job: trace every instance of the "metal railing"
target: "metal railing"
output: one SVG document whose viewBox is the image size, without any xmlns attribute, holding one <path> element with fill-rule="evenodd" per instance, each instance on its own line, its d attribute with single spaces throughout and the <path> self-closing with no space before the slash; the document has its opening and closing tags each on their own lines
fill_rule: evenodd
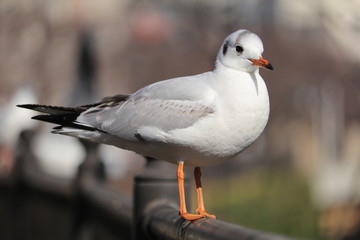
<svg viewBox="0 0 360 240">
<path fill-rule="evenodd" d="M 83 143 L 87 151 L 87 157 L 80 167 L 75 181 L 59 180 L 42 172 L 38 166 L 29 146 L 31 141 L 32 132 L 25 132 L 21 136 L 18 148 L 17 164 L 14 171 L 10 177 L 0 178 L 0 238 L 4 240 L 11 239 L 75 239 L 99 239 L 103 240 L 112 239 L 132 239 L 137 240 L 170 239 L 200 239 L 214 240 L 221 239 L 247 239 L 260 240 L 291 239 L 285 237 L 250 229 L 218 220 L 210 219 L 202 219 L 192 222 L 183 219 L 178 215 L 177 182 L 174 172 L 176 167 L 153 159 L 148 159 L 148 163 L 144 171 L 135 178 L 133 199 L 115 190 L 106 183 L 104 169 L 96 154 L 97 144 Z"/>
</svg>

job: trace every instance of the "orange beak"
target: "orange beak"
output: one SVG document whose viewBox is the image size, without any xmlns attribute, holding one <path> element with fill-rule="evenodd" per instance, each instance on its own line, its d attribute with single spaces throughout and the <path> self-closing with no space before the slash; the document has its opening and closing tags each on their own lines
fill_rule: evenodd
<svg viewBox="0 0 360 240">
<path fill-rule="evenodd" d="M 253 63 L 253 65 L 259 66 L 270 70 L 274 70 L 274 69 L 271 63 L 262 57 L 258 58 L 260 59 L 247 59 Z"/>
</svg>

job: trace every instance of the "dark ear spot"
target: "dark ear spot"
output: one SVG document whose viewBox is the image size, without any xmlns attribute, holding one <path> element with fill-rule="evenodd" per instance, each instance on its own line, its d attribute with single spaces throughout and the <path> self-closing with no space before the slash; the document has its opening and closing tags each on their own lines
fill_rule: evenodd
<svg viewBox="0 0 360 240">
<path fill-rule="evenodd" d="M 222 53 L 223 51 L 223 55 L 225 55 L 227 52 L 228 46 L 228 42 L 227 40 L 224 44 L 223 49 Z"/>
</svg>

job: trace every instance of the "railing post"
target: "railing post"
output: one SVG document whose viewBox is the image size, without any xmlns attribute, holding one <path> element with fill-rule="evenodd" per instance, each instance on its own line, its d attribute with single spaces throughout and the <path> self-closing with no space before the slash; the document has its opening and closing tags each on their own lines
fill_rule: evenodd
<svg viewBox="0 0 360 240">
<path fill-rule="evenodd" d="M 134 194 L 134 217 L 133 240 L 150 240 L 151 238 L 147 236 L 144 227 L 144 221 L 146 212 L 154 205 L 175 205 L 178 209 L 178 190 L 176 174 L 177 165 L 150 158 L 147 158 L 147 166 L 144 171 L 135 177 Z M 186 183 L 186 192 L 188 193 L 189 185 L 187 180 Z M 186 194 L 187 198 L 190 196 Z"/>
</svg>

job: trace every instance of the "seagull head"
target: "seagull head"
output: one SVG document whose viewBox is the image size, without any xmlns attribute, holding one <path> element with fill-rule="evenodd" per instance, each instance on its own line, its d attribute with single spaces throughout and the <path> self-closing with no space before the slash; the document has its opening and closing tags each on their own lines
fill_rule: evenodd
<svg viewBox="0 0 360 240">
<path fill-rule="evenodd" d="M 271 70 L 273 70 L 273 68 L 269 61 L 268 61 L 262 57 L 263 49 L 263 45 L 261 40 L 256 34 L 244 29 L 242 29 L 232 33 L 227 37 L 226 37 L 223 43 L 217 56 L 217 61 L 216 65 L 221 64 L 229 68 L 249 73 L 254 72 L 261 67 Z"/>
</svg>

